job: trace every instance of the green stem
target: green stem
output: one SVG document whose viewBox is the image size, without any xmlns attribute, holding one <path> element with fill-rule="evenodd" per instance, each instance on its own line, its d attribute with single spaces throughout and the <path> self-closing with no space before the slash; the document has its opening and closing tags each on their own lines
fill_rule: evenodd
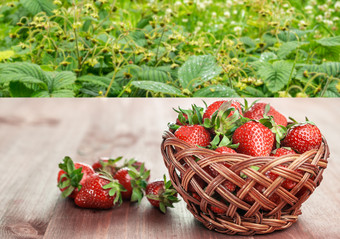
<svg viewBox="0 0 340 239">
<path fill-rule="evenodd" d="M 163 28 L 160 40 L 159 39 L 159 43 L 157 47 L 156 56 L 156 65 L 158 62 L 158 57 L 159 49 L 163 36 L 165 31 L 165 27 L 163 27 Z"/>
</svg>

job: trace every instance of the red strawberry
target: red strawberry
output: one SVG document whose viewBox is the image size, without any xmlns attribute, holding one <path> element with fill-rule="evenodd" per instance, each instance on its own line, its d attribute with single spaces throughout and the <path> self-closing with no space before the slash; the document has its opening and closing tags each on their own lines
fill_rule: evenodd
<svg viewBox="0 0 340 239">
<path fill-rule="evenodd" d="M 303 153 L 312 149 L 318 149 L 320 146 L 322 142 L 322 136 L 320 131 L 317 126 L 313 125 L 315 124 L 305 123 L 307 124 L 302 124 L 294 126 L 288 130 L 287 134 L 283 141 L 283 145 L 291 148 L 298 153 Z"/>
<path fill-rule="evenodd" d="M 58 182 L 58 186 L 62 192 L 62 196 L 65 197 L 75 198 L 82 186 L 87 177 L 93 174 L 94 172 L 93 168 L 90 165 L 82 163 L 73 163 L 72 159 L 71 158 L 66 156 L 63 161 L 64 162 L 59 164 L 59 168 L 61 169 L 58 174 L 57 180 Z"/>
<path fill-rule="evenodd" d="M 223 147 L 219 147 L 215 149 L 215 151 L 222 154 L 225 153 L 237 153 L 235 150 L 226 146 L 221 146 Z"/>
<path fill-rule="evenodd" d="M 257 120 L 262 119 L 264 116 L 265 111 L 266 103 L 255 103 L 251 108 L 244 113 L 244 117 L 246 117 L 250 119 Z M 273 108 L 271 105 L 268 113 L 266 114 L 269 116 L 273 116 L 274 120 L 278 125 L 287 126 L 287 120 L 285 116 L 284 116 Z"/>
<path fill-rule="evenodd" d="M 96 173 L 86 178 L 86 179 L 82 188 L 77 195 L 75 199 L 75 204 L 80 207 L 86 208 L 103 209 L 108 209 L 112 207 L 119 202 L 122 202 L 121 198 L 120 191 L 124 190 L 122 186 L 115 180 L 113 180 L 111 174 L 104 175 Z"/>
<path fill-rule="evenodd" d="M 182 125 L 186 125 L 186 123 L 183 124 L 179 119 L 178 117 L 176 120 L 176 124 L 182 126 Z M 185 114 L 183 114 L 183 117 L 186 119 L 184 120 L 188 120 L 188 116 Z"/>
<path fill-rule="evenodd" d="M 192 197 L 199 201 L 201 201 L 201 197 L 197 194 L 199 193 L 193 192 L 192 195 Z"/>
<path fill-rule="evenodd" d="M 194 177 L 193 177 L 199 186 L 199 187 L 204 188 L 206 185 L 205 181 L 198 176 L 199 175 L 194 175 Z M 196 193 L 196 192 L 193 186 L 189 183 L 187 191 L 192 193 Z M 189 167 L 190 166 L 185 163 L 184 165 L 183 165 L 185 169 L 188 169 Z M 181 176 L 182 178 L 182 175 Z"/>
<path fill-rule="evenodd" d="M 217 206 L 211 205 L 209 205 L 209 207 L 214 213 L 219 214 L 225 214 L 226 212 L 226 210 L 221 208 Z"/>
<path fill-rule="evenodd" d="M 288 190 L 289 190 L 295 187 L 297 183 L 298 182 L 293 181 L 289 179 L 285 179 L 282 183 L 281 186 Z M 266 171 L 266 176 L 272 180 L 273 182 L 278 176 L 278 175 L 270 171 L 268 171 L 267 173 Z M 302 171 L 301 170 L 297 170 L 298 173 L 302 174 Z M 287 167 L 284 165 L 279 165 L 282 167 Z M 295 155 L 295 152 L 294 153 Z"/>
<path fill-rule="evenodd" d="M 268 156 L 270 153 L 274 143 L 274 134 L 266 127 L 260 123 L 253 121 L 249 121 L 236 129 L 232 137 L 233 144 L 240 144 L 236 150 L 237 152 L 253 156 Z"/>
<path fill-rule="evenodd" d="M 236 189 L 236 185 L 228 180 L 225 180 L 222 184 L 225 188 L 231 192 L 234 192 Z M 208 166 L 203 169 L 208 173 L 208 174 L 214 178 L 218 176 L 219 174 L 219 172 L 215 170 L 212 166 Z M 230 167 L 230 165 L 224 162 L 219 163 L 222 165 L 223 165 L 228 168 Z"/>
<path fill-rule="evenodd" d="M 140 172 L 132 168 L 128 168 L 126 167 L 119 169 L 115 175 L 114 174 L 114 179 L 117 179 L 122 186 L 127 190 L 123 192 L 122 193 L 122 198 L 126 200 L 136 201 L 140 202 L 143 196 L 143 191 L 146 187 L 147 183 L 146 179 L 149 177 L 150 172 L 149 170 L 145 171 L 144 168 L 144 164 L 143 166 L 142 164 Z"/>
<path fill-rule="evenodd" d="M 203 147 L 207 147 L 210 144 L 211 138 L 209 131 L 202 126 L 200 125 L 189 125 L 187 126 L 182 126 L 175 131 L 175 135 L 177 138 L 187 142 L 193 145 L 198 145 Z"/>
<path fill-rule="evenodd" d="M 145 191 L 147 199 L 153 206 L 158 208 L 164 213 L 166 213 L 166 208 L 169 207 L 173 207 L 173 203 L 175 203 L 179 201 L 177 197 L 177 193 L 175 189 L 173 187 L 171 183 L 171 181 L 166 181 L 165 175 L 164 177 L 164 181 L 162 180 L 157 180 L 150 183 L 146 186 L 146 191 Z"/>
<path fill-rule="evenodd" d="M 92 169 L 93 168 L 95 172 L 104 171 L 105 171 L 113 175 L 117 172 L 118 168 L 116 165 L 116 160 L 112 159 L 107 159 L 101 158 L 92 165 Z"/>
<path fill-rule="evenodd" d="M 270 200 L 276 204 L 278 204 L 280 201 L 280 197 L 276 194 L 275 193 L 273 194 L 269 197 L 269 201 Z M 262 193 L 267 189 L 264 186 L 258 183 L 255 184 L 255 189 L 261 193 Z M 244 201 L 245 201 L 251 204 L 255 202 L 254 198 L 253 198 L 248 194 L 244 197 Z"/>
<path fill-rule="evenodd" d="M 296 152 L 294 150 L 286 148 L 279 148 L 275 150 L 270 154 L 270 156 L 279 157 L 283 155 L 296 154 Z"/>
<path fill-rule="evenodd" d="M 208 118 L 210 119 L 214 113 L 218 110 L 219 110 L 220 106 L 225 102 L 227 102 L 227 100 L 220 100 L 222 101 L 217 101 L 209 105 L 206 110 L 204 114 L 203 115 L 203 122 L 204 120 L 204 119 Z M 237 110 L 238 110 L 241 115 L 242 113 L 241 105 L 238 101 L 234 100 L 231 100 L 231 107 L 233 107 Z M 227 116 L 229 117 L 234 114 L 234 111 L 233 111 Z"/>
</svg>

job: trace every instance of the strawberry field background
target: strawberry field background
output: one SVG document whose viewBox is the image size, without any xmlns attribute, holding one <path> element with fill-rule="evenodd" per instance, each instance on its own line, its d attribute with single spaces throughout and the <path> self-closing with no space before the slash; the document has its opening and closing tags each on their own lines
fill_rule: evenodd
<svg viewBox="0 0 340 239">
<path fill-rule="evenodd" d="M 340 38 L 339 31 L 340 1 L 307 1 L 225 0 L 221 1 L 203 0 L 154 1 L 96 0 L 79 1 L 69 0 L 30 0 L 10 1 L 6 0 L 1 2 L 0 15 L 0 96 L 5 97 L 340 97 Z"/>
</svg>

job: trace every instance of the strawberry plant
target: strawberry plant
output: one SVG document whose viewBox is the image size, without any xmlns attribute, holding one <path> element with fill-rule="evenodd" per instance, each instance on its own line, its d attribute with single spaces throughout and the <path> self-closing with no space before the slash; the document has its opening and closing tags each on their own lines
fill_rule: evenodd
<svg viewBox="0 0 340 239">
<path fill-rule="evenodd" d="M 339 97 L 340 51 L 339 21 L 340 3 L 332 1 L 268 1 L 251 0 L 205 1 L 164 1 L 82 0 L 78 1 L 68 0 L 4 0 L 0 9 L 0 95 L 6 97 L 183 97 Z M 43 80 L 31 75 L 33 70 L 48 74 L 67 73 L 54 80 Z M 26 68 L 19 78 L 8 73 L 7 68 Z M 64 81 L 61 85 L 46 81 Z"/>
</svg>

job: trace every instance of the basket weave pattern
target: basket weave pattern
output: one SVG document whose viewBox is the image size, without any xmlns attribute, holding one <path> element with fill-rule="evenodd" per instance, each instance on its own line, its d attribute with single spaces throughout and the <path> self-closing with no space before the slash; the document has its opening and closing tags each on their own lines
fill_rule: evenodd
<svg viewBox="0 0 340 239">
<path fill-rule="evenodd" d="M 215 230 L 222 233 L 243 235 L 264 234 L 290 227 L 301 213 L 300 206 L 308 198 L 322 180 L 322 174 L 327 165 L 329 154 L 329 149 L 325 139 L 318 150 L 311 150 L 302 154 L 286 155 L 276 158 L 271 156 L 261 157 L 254 157 L 241 154 L 221 154 L 209 149 L 195 147 L 177 138 L 170 132 L 166 131 L 163 136 L 161 151 L 173 185 L 186 203 L 189 211 L 210 230 Z M 226 179 L 238 186 L 236 194 L 227 190 L 222 184 Z M 285 178 L 297 182 L 294 188 L 288 190 L 281 186 Z M 219 172 L 217 177 L 213 178 L 203 169 L 209 165 Z M 209 204 L 226 210 L 226 214 L 217 214 L 210 210 Z M 202 200 L 199 201 L 187 191 L 190 183 Z M 273 181 L 265 176 L 267 171 L 280 175 Z M 266 189 L 262 194 L 254 187 L 256 183 L 263 185 Z M 252 205 L 243 200 L 248 193 L 255 201 Z M 196 180 L 198 176 L 205 181 L 206 185 L 203 189 Z M 275 193 L 280 199 L 277 204 L 269 199 Z M 232 167 L 228 168 L 219 163 L 227 162 Z M 259 171 L 254 170 L 249 166 L 259 166 Z M 241 170 L 247 179 L 240 176 Z M 190 166 L 185 169 L 184 164 Z"/>
</svg>

